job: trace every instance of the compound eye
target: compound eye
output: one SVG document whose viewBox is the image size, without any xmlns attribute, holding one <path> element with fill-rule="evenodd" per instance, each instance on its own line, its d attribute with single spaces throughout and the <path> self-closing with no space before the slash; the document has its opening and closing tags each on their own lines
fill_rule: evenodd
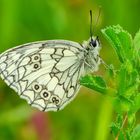
<svg viewBox="0 0 140 140">
<path fill-rule="evenodd" d="M 90 46 L 95 47 L 97 46 L 97 39 L 93 40 L 95 39 L 91 38 L 90 45 Z"/>
<path fill-rule="evenodd" d="M 91 43 L 93 47 L 96 47 L 97 45 L 96 39 L 95 41 L 94 39 Z"/>
<path fill-rule="evenodd" d="M 95 39 L 91 38 L 90 45 L 91 46 L 95 48 L 96 47 L 100 44 L 99 38 L 98 35 Z"/>
</svg>

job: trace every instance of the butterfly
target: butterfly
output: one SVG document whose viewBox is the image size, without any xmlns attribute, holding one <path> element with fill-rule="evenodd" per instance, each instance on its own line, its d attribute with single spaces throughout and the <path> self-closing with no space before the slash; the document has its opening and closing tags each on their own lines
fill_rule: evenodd
<svg viewBox="0 0 140 140">
<path fill-rule="evenodd" d="M 99 54 L 101 47 L 98 37 L 91 36 L 89 40 L 85 41 L 81 44 L 76 42 L 65 40 L 50 40 L 30 43 L 21 45 L 8 50 L 0 54 L 0 76 L 6 83 L 10 87 L 19 94 L 20 97 L 26 100 L 32 106 L 37 108 L 42 111 L 57 111 L 63 109 L 68 103 L 74 99 L 78 92 L 80 88 L 79 80 L 81 76 L 83 76 L 88 73 L 93 72 L 98 70 L 99 65 L 101 61 Z"/>
</svg>

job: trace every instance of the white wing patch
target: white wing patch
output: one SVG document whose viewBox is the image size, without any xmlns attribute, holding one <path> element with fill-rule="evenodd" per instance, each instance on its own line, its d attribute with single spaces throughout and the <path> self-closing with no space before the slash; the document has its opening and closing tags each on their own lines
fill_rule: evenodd
<svg viewBox="0 0 140 140">
<path fill-rule="evenodd" d="M 84 55 L 83 48 L 77 43 L 72 42 L 68 41 L 48 41 L 36 43 L 26 44 L 7 51 L 0 55 L 0 75 L 3 80 L 20 95 L 20 97 L 25 99 L 31 105 L 38 108 L 43 111 L 56 111 L 61 109 L 71 101 L 76 95 L 80 87 L 79 83 L 78 83 L 80 76 L 84 74 L 84 62 L 80 61 Z"/>
</svg>

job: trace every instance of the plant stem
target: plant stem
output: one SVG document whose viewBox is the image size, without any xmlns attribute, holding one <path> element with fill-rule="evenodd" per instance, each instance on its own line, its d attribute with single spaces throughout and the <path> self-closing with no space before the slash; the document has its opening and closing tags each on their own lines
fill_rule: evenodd
<svg viewBox="0 0 140 140">
<path fill-rule="evenodd" d="M 126 114 L 121 127 L 115 139 L 116 140 L 118 140 L 120 133 L 122 130 L 126 122 L 128 116 L 126 115 L 128 114 Z"/>
</svg>

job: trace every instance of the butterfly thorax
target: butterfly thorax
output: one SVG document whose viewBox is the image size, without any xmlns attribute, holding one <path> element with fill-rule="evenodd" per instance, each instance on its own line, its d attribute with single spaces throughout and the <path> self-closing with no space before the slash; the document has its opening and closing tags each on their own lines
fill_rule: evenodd
<svg viewBox="0 0 140 140">
<path fill-rule="evenodd" d="M 88 41 L 84 41 L 83 45 L 86 50 L 84 56 L 85 64 L 85 68 L 87 72 L 87 73 L 93 71 L 91 72 L 96 71 L 97 71 L 100 63 L 101 63 L 101 58 L 100 60 L 99 54 L 101 47 L 99 43 L 98 37 L 94 38 L 90 38 Z"/>
</svg>

